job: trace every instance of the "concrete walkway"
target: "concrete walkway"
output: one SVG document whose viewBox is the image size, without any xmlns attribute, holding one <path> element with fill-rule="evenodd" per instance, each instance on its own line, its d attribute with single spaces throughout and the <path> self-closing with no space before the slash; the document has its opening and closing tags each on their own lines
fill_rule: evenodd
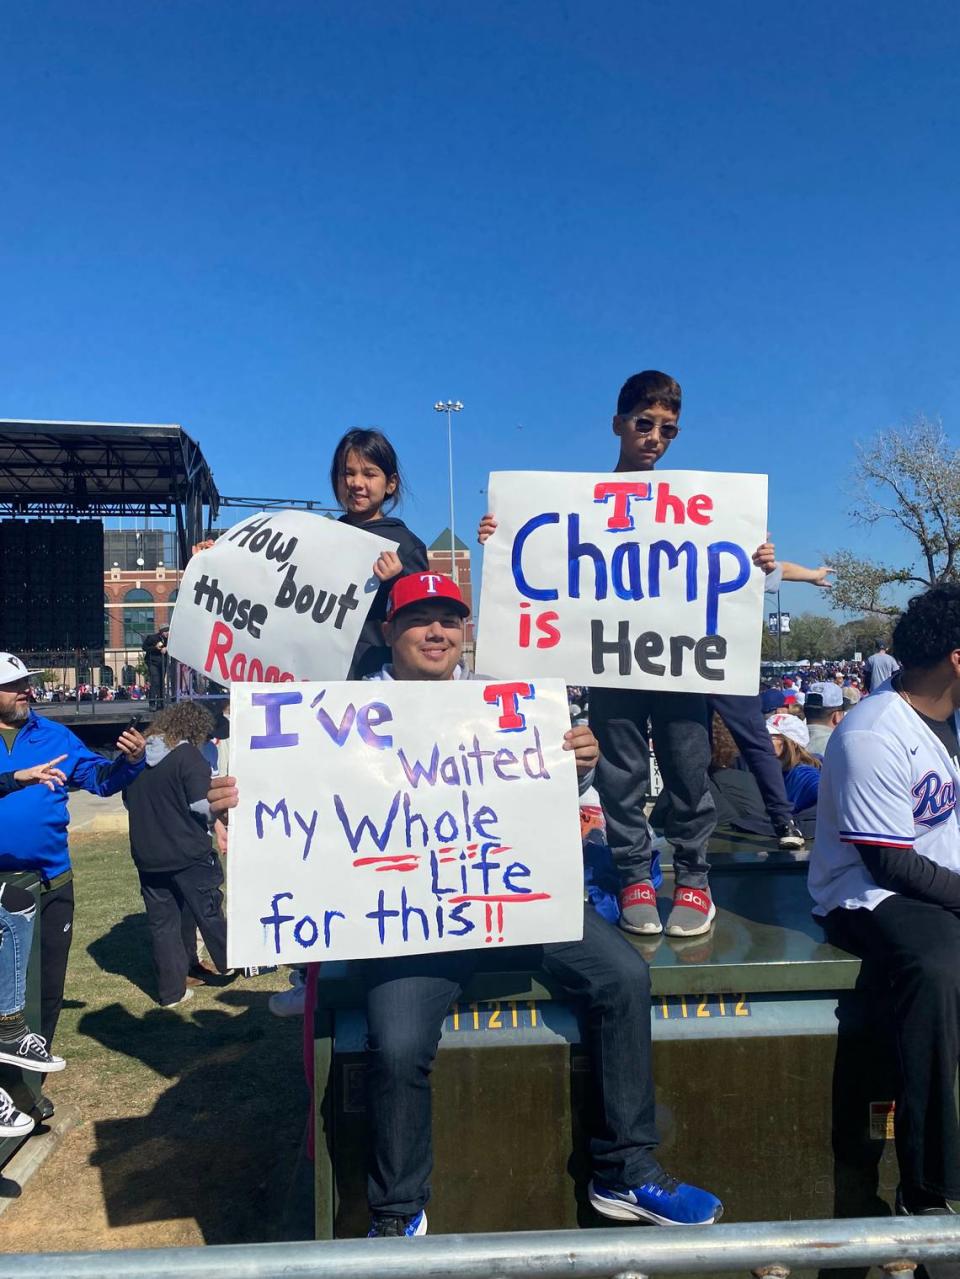
<svg viewBox="0 0 960 1279">
<path fill-rule="evenodd" d="M 128 827 L 126 810 L 119 794 L 106 798 L 102 798 L 91 795 L 84 791 L 75 791 L 70 794 L 68 804 L 70 815 L 70 833 L 103 833 L 126 832 Z"/>
</svg>

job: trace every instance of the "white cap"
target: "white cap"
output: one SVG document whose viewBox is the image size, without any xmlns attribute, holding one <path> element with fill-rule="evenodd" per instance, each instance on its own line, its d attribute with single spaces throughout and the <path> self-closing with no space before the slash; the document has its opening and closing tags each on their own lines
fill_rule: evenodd
<svg viewBox="0 0 960 1279">
<path fill-rule="evenodd" d="M 810 686 L 809 693 L 819 695 L 821 699 L 821 706 L 825 709 L 840 709 L 843 705 L 842 689 L 834 683 L 817 682 Z"/>
<path fill-rule="evenodd" d="M 787 713 L 778 713 L 769 717 L 766 722 L 768 731 L 772 735 L 779 735 L 789 738 L 803 748 L 809 747 L 809 733 L 806 723 L 798 717 Z"/>
<path fill-rule="evenodd" d="M 37 670 L 28 670 L 19 658 L 12 654 L 0 651 L 0 688 L 4 685 L 18 681 L 28 676 L 41 673 Z"/>
</svg>

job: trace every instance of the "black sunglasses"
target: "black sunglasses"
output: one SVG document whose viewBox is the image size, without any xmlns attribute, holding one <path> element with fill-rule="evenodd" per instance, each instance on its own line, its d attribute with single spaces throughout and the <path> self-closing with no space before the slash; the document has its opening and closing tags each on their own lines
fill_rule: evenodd
<svg viewBox="0 0 960 1279">
<path fill-rule="evenodd" d="M 620 415 L 621 421 L 630 424 L 636 432 L 646 435 L 658 427 L 662 438 L 670 440 L 676 438 L 681 428 L 675 424 L 661 424 L 651 419 L 635 415 L 630 416 Z"/>
</svg>

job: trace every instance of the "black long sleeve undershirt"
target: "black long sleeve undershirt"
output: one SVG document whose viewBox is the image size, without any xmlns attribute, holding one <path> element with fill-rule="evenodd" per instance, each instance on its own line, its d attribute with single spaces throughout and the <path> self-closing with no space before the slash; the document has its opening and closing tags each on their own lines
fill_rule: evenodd
<svg viewBox="0 0 960 1279">
<path fill-rule="evenodd" d="M 857 843 L 856 847 L 867 869 L 878 887 L 904 896 L 939 905 L 948 910 L 960 912 L 960 875 L 909 849 L 884 847 L 870 844 Z"/>
<path fill-rule="evenodd" d="M 13 772 L 0 774 L 0 799 L 23 788 L 23 784 L 16 780 Z"/>
</svg>

